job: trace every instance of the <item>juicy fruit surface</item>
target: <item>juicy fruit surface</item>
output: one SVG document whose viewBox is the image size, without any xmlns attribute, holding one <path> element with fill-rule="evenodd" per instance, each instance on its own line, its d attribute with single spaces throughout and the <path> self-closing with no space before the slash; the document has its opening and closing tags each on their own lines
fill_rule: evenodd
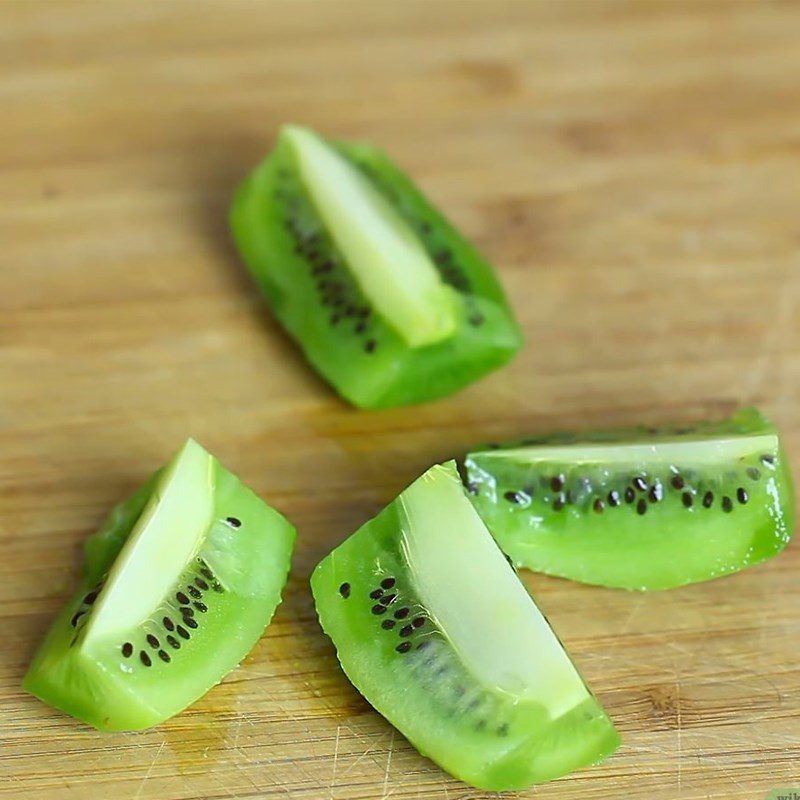
<svg viewBox="0 0 800 800">
<path fill-rule="evenodd" d="M 231 228 L 241 254 L 281 322 L 298 341 L 310 361 L 346 399 L 359 406 L 373 408 L 427 401 L 453 392 L 508 361 L 521 346 L 521 334 L 490 266 L 423 197 L 413 184 L 378 149 L 360 145 L 339 145 L 335 152 L 370 185 L 370 190 L 395 217 L 394 226 L 415 237 L 414 247 L 439 274 L 434 281 L 425 269 L 411 272 L 419 277 L 411 294 L 423 299 L 416 304 L 423 309 L 435 303 L 445 322 L 421 326 L 407 303 L 400 303 L 400 289 L 406 277 L 391 275 L 392 269 L 404 269 L 402 260 L 371 272 L 372 284 L 363 279 L 368 270 L 354 261 L 342 247 L 342 234 L 332 229 L 338 217 L 322 215 L 305 181 L 292 139 L 284 132 L 272 154 L 254 171 L 238 190 L 231 211 Z M 386 310 L 391 302 L 397 313 Z"/>
<path fill-rule="evenodd" d="M 292 526 L 206 453 L 210 463 L 212 517 L 196 534 L 196 546 L 181 565 L 159 560 L 151 563 L 151 571 L 167 570 L 172 575 L 162 596 L 142 617 L 138 612 L 147 589 L 124 575 L 116 577 L 131 608 L 120 616 L 137 621 L 124 630 L 102 625 L 92 634 L 93 616 L 103 604 L 104 590 L 113 583 L 115 560 L 126 558 L 126 546 L 153 497 L 162 493 L 175 464 L 156 474 L 130 499 L 113 510 L 106 524 L 87 542 L 83 581 L 74 596 L 60 612 L 36 655 L 24 681 L 24 688 L 48 703 L 100 729 L 129 730 L 145 728 L 166 720 L 201 696 L 242 660 L 263 632 L 277 606 L 288 571 L 295 532 Z M 175 522 L 163 534 L 175 534 Z"/>
<path fill-rule="evenodd" d="M 465 461 L 467 486 L 473 503 L 502 548 L 518 566 L 589 583 L 629 589 L 664 589 L 726 575 L 775 555 L 787 544 L 794 530 L 794 497 L 788 465 L 776 429 L 756 409 L 744 409 L 725 420 L 678 428 L 637 428 L 553 436 L 520 441 L 469 454 Z"/>
<path fill-rule="evenodd" d="M 454 775 L 478 787 L 495 790 L 520 788 L 559 776 L 609 755 L 619 743 L 618 735 L 468 501 L 452 464 L 434 467 L 321 562 L 312 574 L 312 588 L 322 627 L 333 640 L 344 671 L 361 693 L 421 751 Z"/>
</svg>

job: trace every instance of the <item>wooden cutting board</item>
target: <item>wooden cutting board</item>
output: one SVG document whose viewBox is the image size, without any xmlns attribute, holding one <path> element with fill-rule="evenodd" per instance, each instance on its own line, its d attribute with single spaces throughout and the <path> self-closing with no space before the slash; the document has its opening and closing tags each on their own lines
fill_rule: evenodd
<svg viewBox="0 0 800 800">
<path fill-rule="evenodd" d="M 306 578 L 317 561 L 431 463 L 479 442 L 566 427 L 699 419 L 757 403 L 781 425 L 796 468 L 800 463 L 800 14 L 793 3 L 258 2 L 248 1 L 5 2 L 0 13 L 0 798 L 135 800 L 282 798 L 293 800 L 482 800 L 491 796 L 454 781 L 417 753 L 349 686 L 315 620 Z M 369 138 L 384 145 L 496 263 L 526 332 L 527 346 L 512 365 L 448 400 L 414 408 L 366 414 L 347 407 L 313 374 L 267 312 L 232 251 L 224 219 L 233 187 L 267 150 L 283 120 L 305 122 L 335 136 Z M 44 629 L 75 583 L 82 542 L 113 504 L 133 489 L 191 433 L 297 524 L 299 539 L 286 599 L 263 639 L 237 671 L 189 710 L 153 731 L 119 735 L 99 734 L 21 693 L 20 680 Z M 625 737 L 623 747 L 607 763 L 521 795 L 528 798 L 666 800 L 762 798 L 771 787 L 800 786 L 800 548 L 793 545 L 777 559 L 732 577 L 667 593 L 630 595 L 525 573 L 524 579 Z"/>
</svg>

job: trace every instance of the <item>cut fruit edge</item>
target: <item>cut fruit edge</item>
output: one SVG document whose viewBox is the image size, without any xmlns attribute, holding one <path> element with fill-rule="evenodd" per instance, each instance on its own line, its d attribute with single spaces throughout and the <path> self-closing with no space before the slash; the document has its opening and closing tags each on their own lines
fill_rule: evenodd
<svg viewBox="0 0 800 800">
<path fill-rule="evenodd" d="M 469 454 L 467 458 L 479 457 L 490 460 L 515 460 L 527 462 L 564 462 L 573 465 L 588 463 L 607 464 L 643 463 L 662 464 L 685 463 L 700 465 L 731 461 L 758 451 L 773 452 L 777 446 L 778 439 L 776 433 L 724 438 L 687 439 L 676 442 L 663 441 L 575 444 L 556 446 L 545 445 L 476 451 Z"/>
</svg>

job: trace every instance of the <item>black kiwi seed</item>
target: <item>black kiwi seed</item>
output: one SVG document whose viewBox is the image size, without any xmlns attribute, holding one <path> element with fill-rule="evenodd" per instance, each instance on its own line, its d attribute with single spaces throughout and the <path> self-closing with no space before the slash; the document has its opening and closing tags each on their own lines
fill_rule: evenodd
<svg viewBox="0 0 800 800">
<path fill-rule="evenodd" d="M 640 476 L 635 476 L 632 481 L 633 484 L 638 490 L 643 492 L 647 490 L 648 486 L 647 482 Z"/>
<path fill-rule="evenodd" d="M 383 594 L 383 591 L 379 588 L 370 592 L 369 597 L 372 599 L 376 599 L 380 598 Z"/>
<path fill-rule="evenodd" d="M 365 342 L 364 349 L 366 353 L 373 353 L 376 348 L 377 344 L 375 339 L 370 339 Z"/>
<path fill-rule="evenodd" d="M 686 508 L 691 508 L 693 504 L 693 497 L 691 493 L 687 491 L 688 492 L 683 492 L 682 496 L 682 500 L 683 504 Z"/>
<path fill-rule="evenodd" d="M 127 658 L 131 656 L 133 651 L 133 645 L 129 642 L 127 642 L 122 645 L 121 651 L 123 656 Z"/>
<path fill-rule="evenodd" d="M 168 653 L 162 649 L 158 651 L 158 655 L 164 663 L 168 663 L 172 660 L 171 659 Z"/>
<path fill-rule="evenodd" d="M 175 627 L 173 621 L 169 617 L 165 616 L 162 621 L 165 629 L 169 631 L 173 631 Z"/>
<path fill-rule="evenodd" d="M 560 493 L 553 503 L 553 508 L 555 511 L 559 511 L 563 509 L 566 503 L 566 499 L 563 493 Z"/>
<path fill-rule="evenodd" d="M 239 528 L 242 523 L 238 518 L 232 516 L 228 516 L 225 521 L 232 527 L 235 528 Z"/>
<path fill-rule="evenodd" d="M 608 504 L 614 507 L 619 506 L 620 502 L 620 496 L 618 492 L 613 490 L 608 493 Z"/>
<path fill-rule="evenodd" d="M 214 573 L 206 566 L 201 567 L 201 574 L 209 580 L 214 580 Z"/>
<path fill-rule="evenodd" d="M 189 632 L 181 625 L 176 626 L 176 632 L 183 638 L 189 640 L 190 636 Z"/>
<path fill-rule="evenodd" d="M 605 504 L 600 498 L 596 498 L 593 504 L 594 511 L 601 514 L 604 510 Z"/>
<path fill-rule="evenodd" d="M 382 580 L 380 586 L 384 589 L 390 589 L 394 587 L 396 583 L 395 578 L 389 577 Z"/>
<path fill-rule="evenodd" d="M 195 587 L 191 585 L 187 586 L 187 590 L 190 595 L 196 599 L 200 599 L 202 597 L 202 593 Z"/>
<path fill-rule="evenodd" d="M 168 635 L 166 638 L 167 642 L 175 649 L 180 649 L 180 642 L 171 635 Z"/>
<path fill-rule="evenodd" d="M 405 625 L 400 631 L 399 635 L 404 638 L 410 636 L 414 631 L 413 625 Z"/>
<path fill-rule="evenodd" d="M 175 594 L 176 598 L 180 604 L 186 605 L 190 602 L 189 599 L 183 592 L 180 591 Z"/>
<path fill-rule="evenodd" d="M 339 591 L 342 597 L 346 599 L 350 597 L 351 588 L 350 584 L 347 582 L 340 584 Z"/>
<path fill-rule="evenodd" d="M 202 613 L 203 613 L 207 612 L 208 608 L 205 604 L 199 601 L 197 601 L 193 603 L 193 605 L 196 609 Z"/>
<path fill-rule="evenodd" d="M 635 496 L 635 492 L 631 487 L 627 487 L 625 490 L 624 496 L 626 503 L 630 504 L 634 502 Z"/>
<path fill-rule="evenodd" d="M 702 503 L 705 508 L 709 508 L 713 505 L 714 496 L 711 491 L 707 491 L 703 497 Z"/>
<path fill-rule="evenodd" d="M 195 580 L 195 585 L 200 589 L 204 591 L 209 589 L 209 585 L 201 578 L 197 577 Z"/>
<path fill-rule="evenodd" d="M 770 454 L 763 454 L 760 459 L 762 464 L 766 466 L 773 466 L 775 462 L 775 457 Z"/>
<path fill-rule="evenodd" d="M 377 604 L 372 607 L 371 612 L 375 615 L 380 615 L 386 612 L 386 607 L 379 604 Z"/>
<path fill-rule="evenodd" d="M 504 493 L 504 498 L 508 501 L 515 504 L 520 504 L 523 500 L 522 495 L 516 491 L 511 490 Z"/>
<path fill-rule="evenodd" d="M 685 482 L 682 476 L 676 473 L 671 480 L 671 484 L 676 490 L 680 490 L 684 488 Z"/>
<path fill-rule="evenodd" d="M 192 629 L 197 629 L 198 625 L 197 621 L 190 617 L 184 617 L 183 623 Z"/>
<path fill-rule="evenodd" d="M 416 617 L 412 622 L 413 628 L 418 628 L 423 627 L 426 621 L 425 617 Z"/>
<path fill-rule="evenodd" d="M 81 617 L 86 612 L 82 611 L 77 611 L 73 616 L 71 620 L 71 623 L 72 627 L 76 627 L 78 622 Z"/>
<path fill-rule="evenodd" d="M 354 331 L 355 333 L 359 334 L 363 333 L 366 329 L 366 323 L 362 321 L 361 321 L 356 324 Z"/>
<path fill-rule="evenodd" d="M 565 479 L 563 475 L 559 474 L 551 478 L 550 485 L 551 489 L 555 492 L 559 492 L 564 488 Z"/>
<path fill-rule="evenodd" d="M 647 512 L 647 501 L 643 498 L 638 501 L 636 508 L 638 514 L 643 515 Z"/>
<path fill-rule="evenodd" d="M 740 504 L 745 504 L 749 501 L 749 496 L 747 492 L 742 486 L 737 489 L 737 499 Z"/>
<path fill-rule="evenodd" d="M 395 619 L 405 619 L 409 614 L 411 610 L 407 607 L 402 607 L 394 612 Z"/>
<path fill-rule="evenodd" d="M 385 595 L 379 600 L 379 603 L 385 606 L 389 605 L 396 600 L 397 596 L 394 592 L 389 594 Z"/>
<path fill-rule="evenodd" d="M 212 584 L 212 588 L 215 592 L 219 593 L 223 593 L 225 591 L 223 587 L 218 581 L 214 581 Z"/>
<path fill-rule="evenodd" d="M 156 636 L 152 634 L 148 634 L 146 638 L 151 647 L 156 648 L 160 647 L 159 641 Z"/>
<path fill-rule="evenodd" d="M 386 630 L 389 630 L 395 627 L 396 623 L 394 619 L 386 619 L 381 622 L 381 627 Z"/>
<path fill-rule="evenodd" d="M 746 471 L 748 476 L 753 480 L 758 480 L 760 477 L 760 472 L 757 468 L 753 467 L 749 467 Z"/>
<path fill-rule="evenodd" d="M 139 653 L 141 662 L 147 667 L 150 667 L 152 664 L 149 654 L 143 650 Z"/>
<path fill-rule="evenodd" d="M 656 503 L 663 499 L 663 486 L 659 483 L 654 483 L 650 490 L 648 495 L 651 502 Z"/>
<path fill-rule="evenodd" d="M 411 649 L 412 645 L 410 641 L 404 641 L 395 648 L 397 652 L 402 653 L 406 653 Z"/>
<path fill-rule="evenodd" d="M 478 312 L 474 312 L 468 319 L 469 324 L 475 327 L 482 325 L 484 321 L 484 316 Z"/>
<path fill-rule="evenodd" d="M 95 590 L 86 595 L 83 600 L 83 604 L 90 605 L 94 603 L 98 595 L 98 591 Z"/>
<path fill-rule="evenodd" d="M 188 617 L 193 617 L 194 615 L 194 611 L 192 608 L 188 607 L 182 607 L 180 610 L 184 617 L 184 619 Z"/>
<path fill-rule="evenodd" d="M 733 503 L 730 497 L 726 496 L 723 496 L 722 501 L 722 508 L 724 512 L 729 513 L 733 510 Z"/>
</svg>

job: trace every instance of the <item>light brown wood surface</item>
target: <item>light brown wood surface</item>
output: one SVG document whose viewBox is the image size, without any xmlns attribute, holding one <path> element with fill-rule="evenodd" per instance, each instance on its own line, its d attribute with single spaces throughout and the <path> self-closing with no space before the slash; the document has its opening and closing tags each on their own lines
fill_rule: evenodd
<svg viewBox="0 0 800 800">
<path fill-rule="evenodd" d="M 317 561 L 427 466 L 482 441 L 565 427 L 697 419 L 757 403 L 782 426 L 795 468 L 800 465 L 800 15 L 797 3 L 405 2 L 0 2 L 0 798 L 143 800 L 278 798 L 293 800 L 482 800 L 491 796 L 454 781 L 413 750 L 348 684 L 316 622 L 306 578 Z M 232 250 L 224 221 L 232 188 L 271 146 L 277 127 L 287 119 L 383 144 L 496 264 L 526 333 L 527 346 L 512 365 L 448 400 L 413 408 L 366 414 L 347 407 L 314 375 L 270 316 Z M 21 693 L 20 680 L 44 629 L 75 583 L 82 543 L 112 504 L 132 490 L 191 433 L 295 522 L 299 537 L 290 585 L 272 626 L 242 666 L 188 711 L 147 733 L 99 734 Z M 667 593 L 634 595 L 525 574 L 525 580 L 624 736 L 624 746 L 607 763 L 521 795 L 545 800 L 762 798 L 771 787 L 800 785 L 800 548 L 794 543 L 781 557 L 736 576 Z"/>
</svg>

